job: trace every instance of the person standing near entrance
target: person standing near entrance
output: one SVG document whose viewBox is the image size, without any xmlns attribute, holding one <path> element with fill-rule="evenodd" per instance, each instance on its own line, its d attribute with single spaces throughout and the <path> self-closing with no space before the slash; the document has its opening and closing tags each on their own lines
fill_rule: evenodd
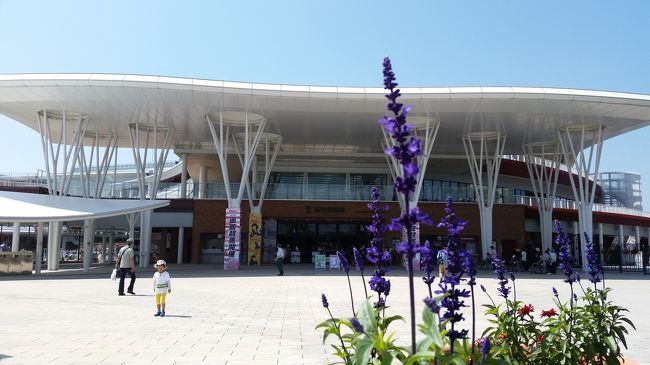
<svg viewBox="0 0 650 365">
<path fill-rule="evenodd" d="M 130 282 L 126 292 L 135 296 L 135 294 L 133 290 L 136 278 L 135 271 L 135 253 L 133 247 L 134 241 L 132 237 L 126 240 L 126 245 L 119 250 L 115 266 L 120 272 L 120 278 L 118 290 L 118 296 L 124 296 L 124 282 L 128 272 L 130 276 Z"/>
<path fill-rule="evenodd" d="M 447 273 L 448 260 L 449 258 L 447 245 L 440 250 L 438 251 L 437 255 L 437 259 L 439 267 L 439 277 L 441 278 L 445 277 Z"/>
<path fill-rule="evenodd" d="M 282 246 L 278 244 L 278 248 L 276 254 L 275 262 L 279 272 L 277 276 L 283 276 L 284 273 L 283 268 L 283 262 L 286 255 L 286 252 Z"/>
</svg>

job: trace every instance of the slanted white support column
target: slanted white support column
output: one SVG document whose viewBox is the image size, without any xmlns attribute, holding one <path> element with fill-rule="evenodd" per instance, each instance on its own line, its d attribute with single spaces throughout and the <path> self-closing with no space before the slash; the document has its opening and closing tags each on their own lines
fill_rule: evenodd
<svg viewBox="0 0 650 365">
<path fill-rule="evenodd" d="M 239 208 L 243 195 L 247 181 L 244 177 L 248 176 L 253 159 L 260 141 L 264 133 L 264 129 L 266 125 L 266 118 L 258 114 L 243 112 L 220 112 L 218 116 L 206 115 L 206 119 L 210 129 L 217 154 L 220 162 L 229 208 Z M 230 137 L 235 142 L 236 137 L 240 139 L 242 144 L 242 177 L 237 196 L 231 192 L 227 161 L 228 155 L 231 151 L 229 144 Z M 243 132 L 234 134 L 240 132 L 243 128 Z"/>
<path fill-rule="evenodd" d="M 184 199 L 187 198 L 187 155 L 188 154 L 184 153 L 181 156 L 181 189 L 180 198 Z"/>
<path fill-rule="evenodd" d="M 593 229 L 593 207 L 597 184 L 596 184 L 603 145 L 603 138 L 605 127 L 601 125 L 578 125 L 559 128 L 558 134 L 563 155 L 570 172 L 575 171 L 577 175 L 577 180 L 570 173 L 570 180 L 579 216 L 579 227 L 581 234 L 585 233 L 592 237 Z M 588 271 L 585 240 L 580 237 L 583 269 Z"/>
<path fill-rule="evenodd" d="M 84 273 L 88 273 L 92 259 L 94 239 L 94 219 L 85 219 L 84 222 L 83 237 L 83 241 L 79 243 L 82 244 L 83 250 L 83 269 Z"/>
<path fill-rule="evenodd" d="M 70 188 L 70 184 L 78 156 L 78 152 L 82 145 L 84 136 L 88 123 L 87 117 L 77 113 L 68 112 L 64 109 L 62 112 L 45 110 L 42 110 L 37 113 L 39 130 L 40 132 L 48 186 L 49 195 L 66 195 Z"/>
<path fill-rule="evenodd" d="M 137 172 L 139 189 L 139 198 L 142 200 L 146 199 L 155 200 L 156 198 L 161 178 L 174 135 L 174 130 L 172 126 L 136 122 L 129 124 L 129 132 L 132 144 L 132 149 Z M 149 267 L 151 227 L 151 209 L 141 213 L 140 238 L 140 267 Z M 153 163 L 151 167 L 153 170 L 153 174 L 147 175 L 147 164 L 149 151 L 153 158 Z M 146 188 L 148 182 L 150 187 L 148 192 Z"/>
<path fill-rule="evenodd" d="M 248 242 L 248 257 L 246 261 L 250 264 L 252 256 L 255 256 L 257 265 L 261 265 L 261 252 L 262 241 L 261 230 L 262 216 L 261 212 L 271 172 L 282 145 L 282 136 L 270 133 L 263 133 L 260 142 L 263 146 L 264 150 L 264 176 L 258 196 L 256 190 L 258 169 L 257 157 L 253 155 L 252 168 L 252 173 L 241 177 L 246 180 L 246 186 L 250 211 L 248 226 L 249 237 Z M 245 164 L 244 157 L 240 148 L 242 134 L 238 135 L 240 142 L 238 143 L 237 138 L 234 140 L 240 162 L 243 168 Z M 257 197 L 257 205 L 253 202 Z M 248 175 L 252 175 L 249 180 Z"/>
<path fill-rule="evenodd" d="M 128 238 L 136 238 L 134 237 L 135 227 L 135 223 L 138 218 L 140 214 L 141 213 L 131 213 L 126 215 L 126 218 L 128 223 L 129 231 L 127 239 Z"/>
<path fill-rule="evenodd" d="M 84 141 L 90 142 L 87 145 L 91 152 L 87 155 L 84 148 L 80 148 L 78 157 L 81 173 L 81 195 L 86 198 L 101 198 L 107 174 L 110 168 L 110 164 L 116 152 L 117 147 L 117 137 L 113 133 L 105 132 L 96 131 L 86 131 L 84 137 Z"/>
<path fill-rule="evenodd" d="M 266 124 L 266 118 L 257 114 L 245 112 L 220 112 L 218 116 L 206 115 L 206 120 L 210 129 L 219 160 L 228 203 L 226 218 L 230 223 L 226 225 L 227 239 L 224 249 L 224 269 L 239 269 L 239 261 L 241 237 L 236 237 L 237 231 L 233 231 L 228 227 L 235 227 L 241 216 L 240 209 L 241 201 L 246 187 L 251 166 L 256 154 L 257 148 L 263 135 Z M 237 150 L 236 135 L 239 139 L 241 144 L 240 160 L 242 164 L 242 173 L 237 196 L 231 191 L 228 167 L 228 154 L 233 150 L 228 146 L 231 137 Z"/>
<path fill-rule="evenodd" d="M 183 262 L 184 242 L 184 227 L 180 226 L 182 227 L 179 227 L 178 240 L 177 260 L 177 264 L 182 264 Z"/>
<path fill-rule="evenodd" d="M 20 236 L 20 223 L 18 222 L 14 222 L 13 226 L 12 239 L 12 246 L 11 251 L 14 252 L 18 252 L 19 250 Z"/>
<path fill-rule="evenodd" d="M 405 210 L 408 205 L 409 209 L 416 207 L 419 201 L 420 194 L 428 163 L 432 148 L 439 129 L 440 123 L 436 118 L 427 117 L 409 116 L 408 121 L 413 127 L 413 134 L 420 139 L 422 154 L 417 157 L 417 161 L 419 170 L 415 192 L 409 195 L 409 202 L 404 202 L 402 194 L 397 194 L 398 199 L 401 209 Z M 403 175 L 402 167 L 395 157 L 386 155 L 387 160 L 393 181 L 399 176 Z M 383 138 L 383 144 L 384 148 L 390 148 L 394 146 L 396 142 L 392 138 L 382 127 Z"/>
<path fill-rule="evenodd" d="M 48 235 L 48 252 L 47 269 L 51 271 L 54 270 L 58 270 L 59 268 L 60 245 L 62 232 L 62 225 L 60 221 L 53 221 L 49 222 Z"/>
<path fill-rule="evenodd" d="M 412 125 L 413 134 L 420 139 L 421 155 L 417 157 L 418 172 L 415 191 L 409 194 L 408 199 L 405 200 L 403 194 L 398 193 L 397 196 L 400 208 L 403 212 L 416 208 L 418 204 L 422 186 L 431 152 L 440 124 L 439 120 L 432 117 L 424 116 L 409 116 L 407 123 Z M 399 176 L 403 176 L 403 167 L 394 156 L 385 155 L 393 181 Z M 395 147 L 396 142 L 384 128 L 381 128 L 384 137 L 382 142 L 384 149 Z M 420 233 L 419 223 L 416 223 L 412 231 L 411 242 L 416 245 L 420 244 Z M 413 270 L 419 270 L 419 255 L 418 253 L 413 261 Z M 406 234 L 406 229 L 402 233 L 402 239 L 406 242 L 409 238 Z"/>
<path fill-rule="evenodd" d="M 251 182 L 255 183 L 258 177 L 252 176 L 249 180 L 248 175 L 241 178 L 246 180 L 246 188 L 251 212 L 261 213 L 262 207 L 266 192 L 268 181 L 282 144 L 282 138 L 280 135 L 269 133 L 263 133 L 261 137 L 261 142 L 264 147 L 264 177 L 257 197 L 255 189 L 251 186 Z M 238 154 L 239 160 L 243 168 L 245 164 L 244 157 L 240 149 L 236 139 L 235 140 L 235 145 Z M 253 157 L 253 164 L 257 164 L 254 155 Z M 253 202 L 256 198 L 258 200 L 257 205 Z M 257 173 L 257 168 L 256 168 L 253 175 Z M 236 137 L 243 138 L 241 134 Z"/>
<path fill-rule="evenodd" d="M 41 273 L 42 265 L 43 240 L 44 236 L 44 223 L 40 221 L 37 225 L 37 239 L 36 243 L 35 262 L 35 266 L 34 266 L 36 275 Z"/>
<path fill-rule="evenodd" d="M 560 148 L 558 142 L 555 141 L 551 142 L 540 142 L 530 143 L 523 146 L 524 152 L 525 160 L 536 201 L 540 219 L 540 227 L 542 242 L 542 252 L 544 252 L 552 246 L 552 233 L 553 229 L 552 220 L 552 216 L 553 206 L 556 195 L 557 182 L 560 169 L 561 155 Z"/>
<path fill-rule="evenodd" d="M 481 227 L 482 255 L 484 256 L 488 252 L 492 243 L 492 210 L 495 198 L 497 183 L 503 152 L 505 146 L 506 134 L 501 132 L 494 131 L 490 132 L 477 132 L 466 134 L 463 139 L 466 155 L 469 165 L 476 197 L 479 209 Z"/>
</svg>

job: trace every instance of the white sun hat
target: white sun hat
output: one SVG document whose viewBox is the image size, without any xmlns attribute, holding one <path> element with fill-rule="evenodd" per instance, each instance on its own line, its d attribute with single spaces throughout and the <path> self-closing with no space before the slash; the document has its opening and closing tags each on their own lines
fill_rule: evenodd
<svg viewBox="0 0 650 365">
<path fill-rule="evenodd" d="M 156 264 L 155 263 L 154 268 L 156 268 L 160 265 L 162 265 L 166 267 L 167 267 L 167 265 L 165 260 L 158 260 Z"/>
</svg>

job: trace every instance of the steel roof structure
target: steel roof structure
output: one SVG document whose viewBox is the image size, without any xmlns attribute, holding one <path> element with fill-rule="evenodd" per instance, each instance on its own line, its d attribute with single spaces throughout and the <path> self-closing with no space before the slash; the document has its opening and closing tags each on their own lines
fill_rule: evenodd
<svg viewBox="0 0 650 365">
<path fill-rule="evenodd" d="M 246 112 L 258 114 L 267 119 L 267 132 L 283 136 L 283 152 L 308 155 L 324 154 L 345 156 L 382 154 L 381 142 L 382 134 L 377 122 L 385 108 L 384 89 L 378 88 L 335 87 L 265 84 L 153 76 L 102 74 L 0 74 L 0 113 L 38 131 L 37 112 L 42 110 L 78 113 L 89 118 L 89 129 L 117 134 L 119 147 L 130 147 L 128 124 L 138 122 L 174 127 L 173 150 L 189 152 L 212 149 L 212 140 L 206 117 L 224 112 Z M 440 127 L 432 155 L 465 155 L 461 136 L 478 131 L 499 131 L 508 134 L 504 154 L 522 154 L 522 144 L 557 139 L 557 130 L 564 126 L 594 124 L 605 125 L 604 140 L 650 124 L 650 95 L 569 89 L 522 87 L 404 87 L 401 102 L 414 105 L 410 116 L 427 116 L 440 121 Z"/>
</svg>

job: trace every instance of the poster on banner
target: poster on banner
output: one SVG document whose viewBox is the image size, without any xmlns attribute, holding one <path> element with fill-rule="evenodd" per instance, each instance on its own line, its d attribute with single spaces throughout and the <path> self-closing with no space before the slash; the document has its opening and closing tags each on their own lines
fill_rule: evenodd
<svg viewBox="0 0 650 365">
<path fill-rule="evenodd" d="M 225 234 L 224 249 L 224 270 L 238 270 L 240 267 L 240 256 L 241 228 L 240 224 L 241 218 L 241 213 L 239 208 L 227 208 L 226 211 Z"/>
<path fill-rule="evenodd" d="M 326 270 L 326 256 L 322 254 L 316 254 L 314 258 L 315 268 L 315 270 Z"/>
<path fill-rule="evenodd" d="M 263 238 L 262 245 L 263 249 L 262 254 L 262 263 L 274 263 L 277 250 L 276 248 L 277 238 L 276 240 L 277 224 L 277 220 L 272 218 L 268 218 L 263 220 Z"/>
<path fill-rule="evenodd" d="M 260 265 L 262 260 L 261 253 L 262 255 L 262 217 L 260 213 L 251 212 L 249 216 L 249 228 L 248 251 L 248 265 Z"/>
<path fill-rule="evenodd" d="M 330 255 L 330 269 L 341 269 L 339 257 L 336 255 Z"/>
</svg>

